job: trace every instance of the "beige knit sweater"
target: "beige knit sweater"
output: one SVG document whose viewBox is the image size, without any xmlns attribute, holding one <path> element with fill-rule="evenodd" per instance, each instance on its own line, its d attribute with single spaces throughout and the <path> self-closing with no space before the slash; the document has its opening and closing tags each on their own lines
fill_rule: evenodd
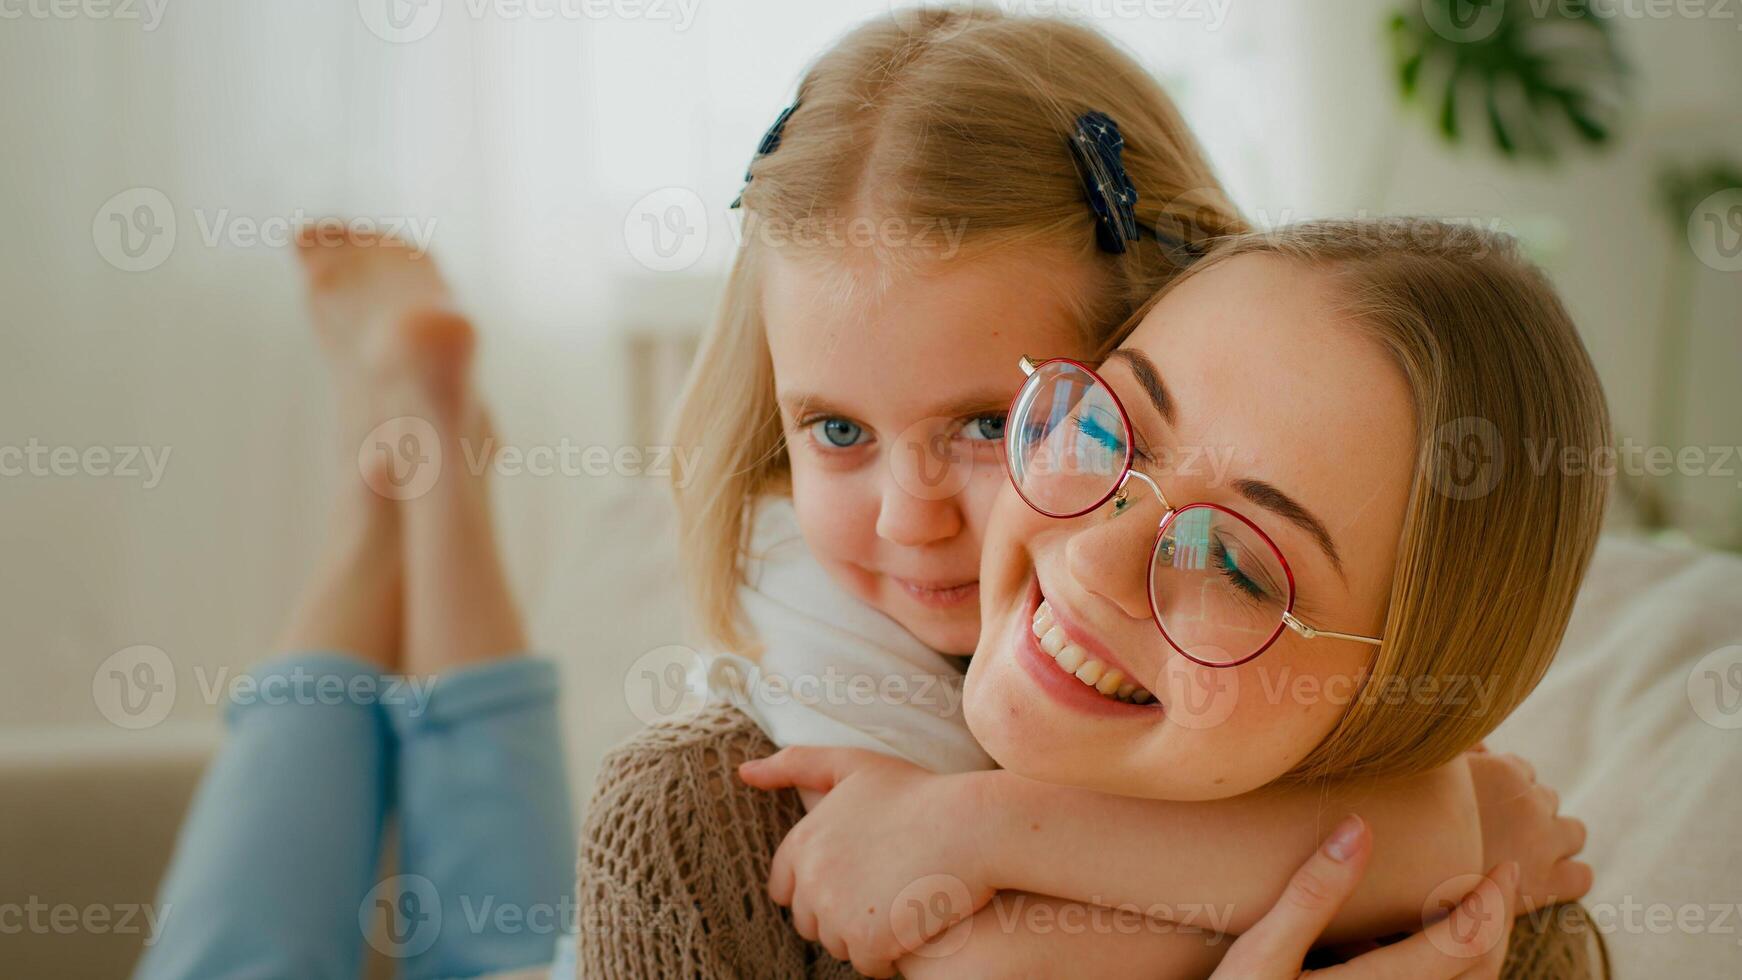
<svg viewBox="0 0 1742 980">
<path fill-rule="evenodd" d="M 785 911 L 768 899 L 766 883 L 773 854 L 787 831 L 803 816 L 803 806 L 794 792 L 769 793 L 748 788 L 735 776 L 739 763 L 773 753 L 775 745 L 736 708 L 721 706 L 645 729 L 605 757 L 582 828 L 577 885 L 579 976 L 587 980 L 666 978 L 850 978 L 858 975 L 820 946 L 797 936 Z M 1606 976 L 1600 943 L 1581 907 L 1572 905 L 1516 922 L 1503 976 L 1509 980 L 1584 980 Z"/>
</svg>

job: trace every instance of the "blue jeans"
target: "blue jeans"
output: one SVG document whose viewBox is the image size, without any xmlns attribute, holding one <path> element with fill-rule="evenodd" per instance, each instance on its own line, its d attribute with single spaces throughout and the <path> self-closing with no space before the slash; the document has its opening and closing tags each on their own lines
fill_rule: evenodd
<svg viewBox="0 0 1742 980">
<path fill-rule="evenodd" d="M 495 661 L 414 683 L 388 677 L 346 655 L 311 653 L 279 658 L 250 673 L 254 685 L 233 687 L 227 717 L 230 734 L 195 795 L 159 898 L 164 927 L 137 967 L 136 978 L 353 978 L 361 972 L 365 942 L 400 962 L 399 975 L 411 978 L 465 977 L 549 963 L 560 935 L 573 928 L 574 829 L 557 710 L 558 674 L 549 661 L 525 657 Z M 397 873 L 383 879 L 379 869 L 384 823 L 390 810 L 398 814 Z"/>
</svg>

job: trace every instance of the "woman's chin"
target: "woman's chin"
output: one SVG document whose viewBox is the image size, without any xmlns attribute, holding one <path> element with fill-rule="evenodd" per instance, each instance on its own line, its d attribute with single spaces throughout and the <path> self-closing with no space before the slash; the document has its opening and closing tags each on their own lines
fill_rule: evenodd
<svg viewBox="0 0 1742 980">
<path fill-rule="evenodd" d="M 1198 802 L 1235 796 L 1269 782 L 1277 773 L 1259 772 L 1270 767 L 1232 765 L 1227 746 L 1218 746 L 1215 732 L 1170 724 L 1165 708 L 1134 709 L 1127 705 L 1100 705 L 1047 675 L 1024 644 L 1025 622 L 1012 623 L 1009 615 L 986 630 L 968 670 L 963 705 L 966 722 L 984 749 L 1003 769 L 1038 781 L 1130 797 Z"/>
</svg>

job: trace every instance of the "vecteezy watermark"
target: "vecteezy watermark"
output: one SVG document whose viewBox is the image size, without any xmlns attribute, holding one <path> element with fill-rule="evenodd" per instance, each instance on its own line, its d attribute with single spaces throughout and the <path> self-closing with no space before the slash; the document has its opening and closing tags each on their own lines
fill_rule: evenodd
<svg viewBox="0 0 1742 980">
<path fill-rule="evenodd" d="M 0 0 L 0 20 L 56 20 L 131 21 L 138 22 L 142 31 L 154 31 L 161 23 L 169 0 Z"/>
<path fill-rule="evenodd" d="M 636 201 L 625 216 L 623 233 L 626 249 L 636 262 L 653 272 L 674 272 L 690 268 L 704 256 L 716 222 L 729 229 L 735 249 L 750 243 L 777 248 L 790 246 L 805 249 L 859 250 L 881 254 L 897 252 L 942 260 L 952 259 L 960 252 L 969 220 L 963 217 L 908 215 L 875 216 L 821 208 L 794 219 L 766 216 L 750 208 L 714 215 L 696 190 L 674 186 L 654 190 Z"/>
<path fill-rule="evenodd" d="M 162 191 L 148 187 L 135 187 L 117 193 L 104 202 L 93 217 L 92 238 L 99 255 L 112 266 L 124 272 L 142 272 L 154 269 L 163 264 L 174 250 L 177 234 L 176 213 L 168 197 Z"/>
<path fill-rule="evenodd" d="M 141 479 L 145 490 L 155 489 L 161 482 L 168 465 L 173 447 L 161 447 L 130 445 L 77 447 L 68 445 L 46 445 L 33 437 L 23 445 L 0 445 L 0 478 L 61 478 L 80 477 L 126 479 Z"/>
<path fill-rule="evenodd" d="M 191 211 L 201 244 L 209 248 L 288 248 L 306 228 L 308 242 L 316 247 L 391 241 L 409 246 L 415 256 L 428 252 L 439 219 L 395 215 L 340 217 L 312 215 L 300 208 L 281 214 L 252 215 L 239 213 L 228 207 L 198 207 Z M 111 196 L 98 210 L 92 221 L 92 239 L 100 256 L 113 267 L 126 272 L 146 272 L 161 266 L 175 252 L 180 224 L 174 204 L 164 192 L 152 187 L 133 187 Z"/>
<path fill-rule="evenodd" d="M 1576 932 L 1583 917 L 1598 931 L 1606 935 L 1703 935 L 1742 936 L 1742 903 L 1692 903 L 1642 902 L 1628 894 L 1617 902 L 1596 902 L 1584 900 L 1582 907 L 1564 904 L 1548 905 L 1523 915 L 1542 931 L 1558 920 L 1566 932 Z M 1742 947 L 1742 937 L 1734 942 Z"/>
<path fill-rule="evenodd" d="M 810 707 L 866 707 L 876 705 L 915 707 L 941 718 L 959 717 L 963 692 L 961 676 L 953 674 L 849 671 L 830 665 L 814 672 L 770 671 L 736 658 L 707 658 L 688 646 L 673 644 L 649 650 L 631 663 L 624 676 L 625 703 L 636 718 L 647 724 L 689 715 L 707 706 L 729 704 L 742 707 L 752 704 L 765 708 L 795 705 Z"/>
<path fill-rule="evenodd" d="M 1433 486 L 1442 496 L 1461 501 L 1475 499 L 1490 493 L 1499 483 L 1504 473 L 1505 452 L 1497 427 L 1488 419 L 1470 416 L 1451 420 L 1438 427 L 1434 439 L 1427 448 L 1425 464 Z"/>
<path fill-rule="evenodd" d="M 46 902 L 34 894 L 24 901 L 0 903 L 0 935 L 108 935 L 143 936 L 142 945 L 149 947 L 156 944 L 173 910 L 173 906 L 144 903 L 84 904 Z"/>
<path fill-rule="evenodd" d="M 1621 476 L 1661 478 L 1675 475 L 1697 478 L 1723 478 L 1737 480 L 1737 487 L 1742 489 L 1742 447 L 1717 445 L 1686 445 L 1675 447 L 1638 443 L 1630 437 L 1617 446 L 1584 447 L 1563 445 L 1553 439 L 1540 443 L 1528 438 L 1523 441 L 1524 452 L 1533 473 L 1540 476 L 1552 472 L 1573 476 L 1590 474 L 1605 477 Z"/>
<path fill-rule="evenodd" d="M 1021 893 L 1000 893 L 989 904 L 992 916 L 968 917 L 973 908 L 969 887 L 955 875 L 939 873 L 919 877 L 899 891 L 889 910 L 891 933 L 907 953 L 929 959 L 944 959 L 963 949 L 975 929 L 989 925 L 1003 935 L 1090 935 L 1111 936 L 1196 934 L 1208 945 L 1220 944 L 1234 918 L 1234 906 L 1197 903 L 1157 903 L 1146 906 L 1105 901 L 1096 896 L 1087 902 L 1042 898 Z"/>
<path fill-rule="evenodd" d="M 709 237 L 709 212 L 700 195 L 690 188 L 673 186 L 657 189 L 643 196 L 632 205 L 624 219 L 623 232 L 625 244 L 632 258 L 644 267 L 655 272 L 677 272 L 693 266 L 705 253 Z"/>
<path fill-rule="evenodd" d="M 261 675 L 246 672 L 238 673 L 227 667 L 193 669 L 194 689 L 204 704 L 265 705 L 402 705 L 408 718 L 422 716 L 440 678 L 405 677 L 358 673 L 347 676 L 315 670 L 300 664 Z M 168 717 L 183 686 L 179 683 L 175 666 L 166 652 L 152 645 L 135 645 L 116 651 L 99 664 L 92 677 L 92 699 L 100 714 L 117 727 L 132 730 L 154 727 Z"/>
<path fill-rule="evenodd" d="M 444 11 L 451 8 L 475 21 L 490 19 L 501 21 L 599 21 L 606 20 L 641 21 L 670 25 L 675 32 L 685 32 L 694 24 L 701 0 L 456 0 L 357 0 L 359 14 L 370 32 L 388 43 L 404 44 L 422 40 L 435 31 L 443 18 Z"/>
<path fill-rule="evenodd" d="M 764 216 L 754 211 L 745 211 L 741 222 L 732 225 L 735 245 L 741 246 L 748 241 L 771 247 L 793 246 L 806 249 L 856 250 L 886 253 L 899 252 L 947 261 L 959 254 L 968 226 L 968 218 L 918 215 L 888 215 L 880 217 L 856 213 L 843 213 L 833 209 L 819 209 L 793 220 Z"/>
<path fill-rule="evenodd" d="M 1703 657 L 1689 673 L 1686 688 L 1689 703 L 1696 715 L 1709 725 L 1722 730 L 1742 730 L 1742 645 L 1731 645 L 1716 650 Z"/>
<path fill-rule="evenodd" d="M 357 459 L 359 473 L 368 487 L 385 499 L 399 501 L 415 499 L 432 490 L 440 476 L 444 457 L 443 442 L 432 423 L 417 416 L 401 416 L 384 422 L 370 431 L 359 445 Z"/>
<path fill-rule="evenodd" d="M 1455 43 L 1480 43 L 1490 40 L 1510 16 L 1537 21 L 1559 19 L 1564 21 L 1595 20 L 1665 20 L 1674 19 L 1738 21 L 1738 0 L 1419 0 L 1422 19 L 1439 36 Z"/>
<path fill-rule="evenodd" d="M 623 445 L 583 444 L 564 437 L 553 443 L 525 445 L 500 442 L 492 436 L 478 441 L 468 437 L 458 440 L 459 462 L 473 478 L 492 473 L 501 478 L 602 478 L 611 476 L 670 480 L 679 489 L 687 487 L 699 462 L 700 447 L 661 445 Z M 416 416 L 403 416 L 383 422 L 365 436 L 357 452 L 358 471 L 367 486 L 384 498 L 399 501 L 416 499 L 433 489 L 452 454 L 430 421 Z"/>
<path fill-rule="evenodd" d="M 440 936 L 443 928 L 443 907 L 436 885 L 428 878 L 414 873 L 390 877 L 380 882 L 366 893 L 358 908 L 359 928 L 366 941 L 381 954 L 394 959 L 415 957 L 429 950 Z"/>
<path fill-rule="evenodd" d="M 1450 957 L 1472 959 L 1485 955 L 1509 936 L 1510 930 L 1503 925 L 1508 921 L 1504 895 L 1476 890 L 1484 878 L 1479 874 L 1462 874 L 1445 880 L 1432 890 L 1422 909 L 1421 918 L 1423 929 L 1451 916 L 1452 920 L 1445 934 L 1428 930 L 1429 941 L 1442 953 Z M 1461 908 L 1462 914 L 1452 917 L 1452 913 Z"/>
<path fill-rule="evenodd" d="M 1709 195 L 1694 208 L 1688 219 L 1687 236 L 1692 251 L 1701 262 L 1717 272 L 1742 272 L 1742 188 L 1729 188 Z"/>
<path fill-rule="evenodd" d="M 176 700 L 177 682 L 172 661 L 162 649 L 148 645 L 135 645 L 116 651 L 99 664 L 92 678 L 93 701 L 100 713 L 116 727 L 133 730 L 153 727 L 167 718 Z"/>
<path fill-rule="evenodd" d="M 917 32 L 932 18 L 946 11 L 994 10 L 1012 16 L 1043 17 L 1101 21 L 1169 20 L 1202 23 L 1206 31 L 1213 32 L 1222 28 L 1234 0 L 952 0 L 890 0 L 890 16 L 907 31 Z M 973 21 L 962 16 L 945 28 L 928 36 L 941 40 L 957 35 Z"/>
<path fill-rule="evenodd" d="M 367 893 L 358 908 L 359 929 L 372 947 L 395 960 L 416 956 L 428 950 L 444 934 L 460 930 L 469 935 L 513 936 L 520 935 L 550 936 L 574 933 L 583 911 L 575 899 L 565 895 L 552 902 L 527 902 L 506 900 L 497 895 L 449 894 L 446 903 L 437 883 L 422 875 L 404 874 L 384 879 Z M 615 918 L 613 905 L 602 902 L 599 907 L 586 909 L 589 919 Z"/>
</svg>

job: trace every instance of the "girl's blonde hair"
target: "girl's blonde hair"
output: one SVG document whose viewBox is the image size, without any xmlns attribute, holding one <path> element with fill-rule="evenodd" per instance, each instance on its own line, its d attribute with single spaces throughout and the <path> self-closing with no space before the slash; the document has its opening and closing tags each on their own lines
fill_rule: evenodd
<svg viewBox="0 0 1742 980">
<path fill-rule="evenodd" d="M 1429 219 L 1389 219 L 1377 221 L 1320 222 L 1238 236 L 1216 243 L 1190 276 L 1242 254 L 1272 254 L 1316 267 L 1326 274 L 1349 322 L 1365 330 L 1392 355 L 1413 393 L 1417 452 L 1379 653 L 1339 725 L 1283 780 L 1304 781 L 1413 774 L 1445 764 L 1480 741 L 1528 695 L 1546 671 L 1559 646 L 1598 537 L 1609 483 L 1590 466 L 1611 440 L 1606 402 L 1597 374 L 1573 322 L 1543 273 L 1520 255 L 1511 237 Z"/>
<path fill-rule="evenodd" d="M 699 462 L 685 485 L 675 487 L 680 521 L 680 549 L 706 635 L 726 648 L 754 654 L 756 641 L 744 630 L 737 598 L 752 501 L 785 487 L 788 466 L 761 308 L 761 261 L 772 243 L 840 242 L 842 227 L 897 229 L 901 248 L 879 238 L 872 263 L 884 277 L 925 264 L 1015 247 L 1040 250 L 1105 271 L 1092 296 L 1073 297 L 1092 346 L 1179 272 L 1180 251 L 1144 238 L 1119 255 L 1097 250 L 1095 219 L 1067 141 L 1080 115 L 1097 110 L 1113 117 L 1125 137 L 1124 165 L 1138 193 L 1137 218 L 1162 236 L 1189 245 L 1245 229 L 1167 95 L 1139 64 L 1092 30 L 1062 21 L 1006 16 L 992 10 L 913 10 L 862 25 L 814 62 L 801 83 L 777 150 L 755 160 L 742 200 L 746 231 L 717 314 L 677 412 L 674 443 L 697 448 Z M 960 230 L 960 252 L 939 251 L 939 228 Z"/>
</svg>

